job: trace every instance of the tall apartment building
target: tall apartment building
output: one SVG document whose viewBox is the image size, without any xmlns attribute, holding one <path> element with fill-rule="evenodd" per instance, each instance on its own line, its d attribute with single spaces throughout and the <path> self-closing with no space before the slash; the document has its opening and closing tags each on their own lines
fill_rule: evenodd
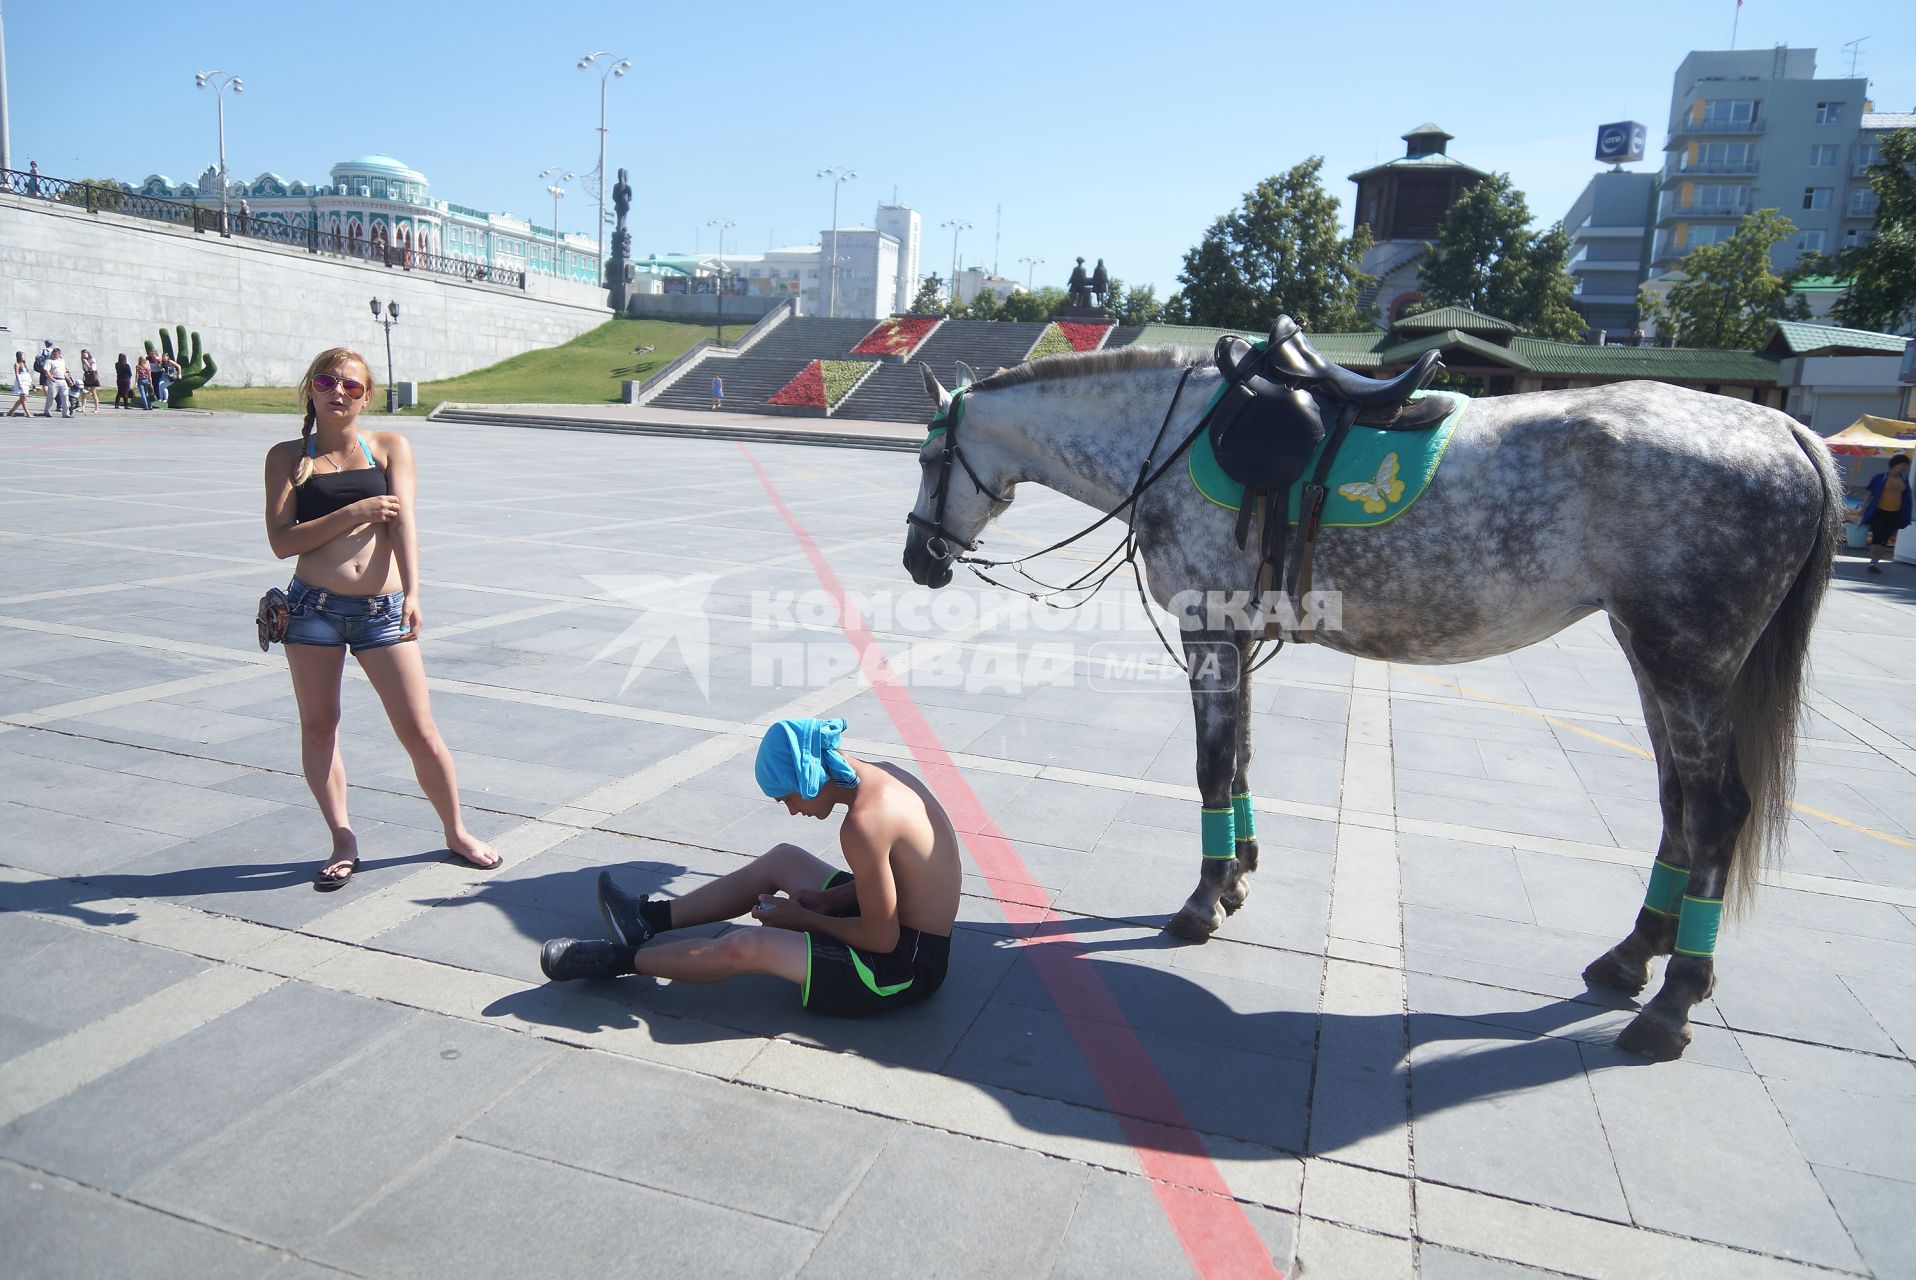
<svg viewBox="0 0 1916 1280">
<path fill-rule="evenodd" d="M 1567 268 L 1574 280 L 1573 306 L 1582 314 L 1589 328 L 1619 339 L 1638 327 L 1637 291 L 1646 276 L 1656 204 L 1658 175 L 1617 170 L 1594 174 L 1563 220 L 1571 242 Z"/>
<path fill-rule="evenodd" d="M 1866 78 L 1817 79 L 1814 50 L 1779 47 L 1769 50 L 1691 52 L 1679 66 L 1674 79 L 1651 265 L 1657 274 L 1680 270 L 1683 257 L 1695 247 L 1729 238 L 1748 212 L 1778 208 L 1798 229 L 1772 253 L 1775 267 L 1785 269 L 1806 253 L 1833 253 L 1872 234 L 1877 202 L 1864 173 L 1877 160 L 1880 137 L 1911 117 L 1872 112 Z"/>
</svg>

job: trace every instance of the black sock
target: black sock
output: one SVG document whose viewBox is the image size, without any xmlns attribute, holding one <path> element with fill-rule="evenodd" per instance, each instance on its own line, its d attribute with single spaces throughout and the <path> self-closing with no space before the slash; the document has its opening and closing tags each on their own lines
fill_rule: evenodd
<svg viewBox="0 0 1916 1280">
<path fill-rule="evenodd" d="M 667 900 L 657 900 L 648 898 L 639 903 L 638 912 L 645 925 L 655 934 L 669 930 L 673 927 L 671 913 L 671 902 Z"/>
<path fill-rule="evenodd" d="M 625 975 L 636 974 L 635 961 L 637 947 L 627 947 L 615 945 L 613 949 L 614 959 L 614 973 L 618 975 Z"/>
</svg>

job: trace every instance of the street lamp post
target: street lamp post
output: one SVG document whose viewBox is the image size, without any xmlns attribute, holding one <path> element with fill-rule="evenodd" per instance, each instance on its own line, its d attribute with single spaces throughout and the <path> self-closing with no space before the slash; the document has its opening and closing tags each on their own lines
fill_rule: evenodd
<svg viewBox="0 0 1916 1280">
<path fill-rule="evenodd" d="M 839 190 L 843 183 L 855 179 L 858 175 L 856 171 L 837 166 L 830 166 L 817 172 L 817 177 L 833 179 L 833 203 L 830 258 L 828 318 L 837 318 L 836 307 L 838 279 L 838 202 Z"/>
<path fill-rule="evenodd" d="M 218 132 L 221 227 L 221 235 L 230 235 L 227 221 L 228 179 L 224 141 L 223 93 L 229 87 L 237 94 L 243 92 L 243 82 L 239 76 L 216 70 L 196 73 L 196 86 L 203 89 L 211 86 L 215 90 Z"/>
<path fill-rule="evenodd" d="M 582 70 L 591 69 L 600 58 L 608 59 L 601 72 L 601 106 L 599 128 L 599 157 L 596 181 L 598 196 L 598 222 L 597 251 L 602 285 L 606 283 L 603 279 L 605 259 L 604 244 L 605 204 L 604 199 L 607 126 L 607 88 L 610 78 L 617 77 L 622 78 L 632 65 L 627 58 L 615 57 L 603 51 L 594 51 L 582 58 L 577 65 Z"/>
<path fill-rule="evenodd" d="M 1035 276 L 1035 266 L 1044 264 L 1046 260 L 1041 257 L 1034 257 L 1028 256 L 1017 259 L 1028 266 L 1028 275 L 1027 286 L 1028 290 L 1032 289 Z"/>
<path fill-rule="evenodd" d="M 721 217 L 710 220 L 706 225 L 716 227 L 718 231 L 718 253 L 719 267 L 717 283 L 717 340 L 719 345 L 724 346 L 723 331 L 723 302 L 726 272 L 724 250 L 725 231 L 736 226 L 735 219 Z"/>
<path fill-rule="evenodd" d="M 952 267 L 950 281 L 950 301 L 954 304 L 959 301 L 957 280 L 958 260 L 958 242 L 960 233 L 964 230 L 972 229 L 973 225 L 968 220 L 952 219 L 940 224 L 942 228 L 949 228 L 953 230 L 953 242 Z"/>
<path fill-rule="evenodd" d="M 558 182 L 548 186 L 546 190 L 554 199 L 554 224 L 553 231 L 555 250 L 553 273 L 556 277 L 563 277 L 564 250 L 562 237 L 559 227 L 559 202 L 565 193 L 562 183 L 573 180 L 577 175 L 569 171 L 563 171 L 561 166 L 551 166 L 541 171 L 539 176 L 542 180 L 559 173 Z"/>
<path fill-rule="evenodd" d="M 383 315 L 380 301 L 375 295 L 370 302 L 372 315 L 384 328 L 388 359 L 387 414 L 395 414 L 398 410 L 398 390 L 394 377 L 391 329 L 399 321 L 399 310 L 396 300 L 388 300 Z"/>
</svg>

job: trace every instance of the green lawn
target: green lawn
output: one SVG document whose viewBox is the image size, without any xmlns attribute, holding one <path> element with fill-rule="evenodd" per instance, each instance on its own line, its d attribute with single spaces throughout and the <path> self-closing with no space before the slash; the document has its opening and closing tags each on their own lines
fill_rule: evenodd
<svg viewBox="0 0 1916 1280">
<path fill-rule="evenodd" d="M 715 327 L 624 318 L 612 320 L 560 346 L 532 351 L 456 378 L 420 384 L 420 407 L 411 412 L 426 413 L 439 402 L 588 404 L 618 402 L 623 379 L 644 380 L 702 338 L 717 338 Z M 195 408 L 229 411 L 303 413 L 303 399 L 291 388 L 221 387 L 216 382 L 194 394 Z M 364 351 L 375 364 L 375 375 L 383 382 L 383 351 Z M 384 409 L 383 385 L 374 408 Z M 650 353 L 635 355 L 639 346 L 652 346 Z M 729 327 L 735 339 L 742 329 L 735 323 Z"/>
</svg>

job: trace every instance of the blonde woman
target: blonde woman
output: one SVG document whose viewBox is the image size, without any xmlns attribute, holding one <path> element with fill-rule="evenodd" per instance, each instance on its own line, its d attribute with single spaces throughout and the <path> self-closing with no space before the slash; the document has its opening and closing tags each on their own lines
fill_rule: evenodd
<svg viewBox="0 0 1916 1280">
<path fill-rule="evenodd" d="M 16 351 L 12 374 L 11 389 L 15 398 L 5 416 L 32 416 L 27 400 L 30 384 L 30 368 L 23 351 Z"/>
<path fill-rule="evenodd" d="M 356 352 L 334 347 L 314 359 L 301 383 L 306 409 L 301 438 L 274 445 L 265 463 L 265 515 L 269 545 L 278 558 L 298 557 L 287 595 L 290 613 L 284 644 L 300 715 L 303 771 L 332 835 L 332 854 L 314 878 L 317 889 L 332 890 L 346 883 L 358 865 L 359 849 L 348 818 L 346 777 L 338 745 L 344 659 L 349 648 L 379 696 L 398 738 L 412 759 L 416 779 L 442 822 L 447 848 L 481 869 L 499 866 L 499 855 L 467 830 L 462 820 L 452 757 L 432 719 L 423 662 L 416 641 L 421 629 L 414 467 L 408 440 L 397 432 L 362 429 L 358 416 L 376 390 L 368 364 Z"/>
</svg>

